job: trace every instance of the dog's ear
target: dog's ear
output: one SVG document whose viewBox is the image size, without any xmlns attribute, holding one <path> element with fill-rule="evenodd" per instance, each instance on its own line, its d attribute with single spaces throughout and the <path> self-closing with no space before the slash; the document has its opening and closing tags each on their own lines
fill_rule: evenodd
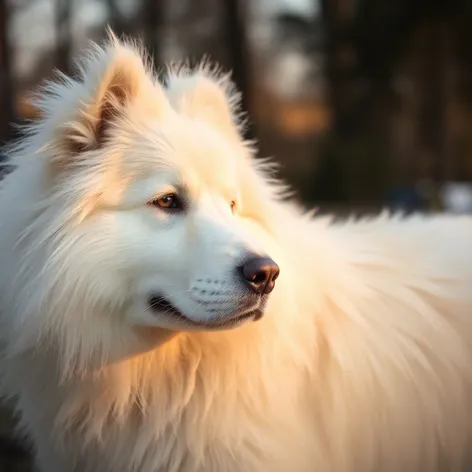
<svg viewBox="0 0 472 472">
<path fill-rule="evenodd" d="M 230 79 L 229 74 L 220 74 L 217 69 L 203 65 L 193 70 L 184 68 L 169 71 L 165 88 L 171 105 L 179 112 L 193 118 L 200 118 L 218 129 L 229 137 L 239 139 L 244 124 L 239 110 L 240 96 Z"/>
<path fill-rule="evenodd" d="M 167 99 L 161 87 L 154 82 L 143 55 L 135 45 L 120 42 L 111 32 L 108 40 L 103 47 L 95 45 L 79 65 L 79 81 L 63 77 L 61 83 L 49 85 L 49 97 L 39 104 L 48 119 L 55 121 L 49 123 L 55 131 L 56 144 L 60 144 L 60 149 L 68 154 L 77 154 L 99 148 L 103 145 L 113 125 L 123 120 L 133 105 L 139 104 L 141 111 L 158 113 Z M 56 100 L 50 100 L 53 95 Z"/>
</svg>

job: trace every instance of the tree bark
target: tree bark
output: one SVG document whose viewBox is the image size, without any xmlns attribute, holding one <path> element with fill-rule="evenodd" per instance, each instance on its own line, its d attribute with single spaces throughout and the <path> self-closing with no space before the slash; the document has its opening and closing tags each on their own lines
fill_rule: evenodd
<svg viewBox="0 0 472 472">
<path fill-rule="evenodd" d="M 250 95 L 249 72 L 250 57 L 246 31 L 246 4 L 245 0 L 226 0 L 224 11 L 225 17 L 223 22 L 226 33 L 226 40 L 228 47 L 230 62 L 232 70 L 232 78 L 242 96 L 241 106 L 245 113 L 250 113 Z M 247 132 L 246 138 L 250 139 L 254 134 L 254 127 L 252 123 Z"/>
<path fill-rule="evenodd" d="M 145 31 L 145 40 L 148 51 L 152 56 L 155 64 L 159 67 L 161 66 L 162 57 L 161 44 L 161 35 L 160 33 L 163 26 L 165 4 L 166 0 L 148 0 L 143 3 L 143 7 L 142 11 L 144 16 L 143 20 Z"/>
<path fill-rule="evenodd" d="M 56 67 L 64 73 L 70 73 L 70 59 L 72 43 L 71 32 L 71 15 L 72 1 L 68 0 L 57 0 L 56 7 L 56 39 L 57 43 L 56 48 Z"/>
<path fill-rule="evenodd" d="M 14 93 L 12 80 L 11 59 L 11 51 L 8 32 L 9 14 L 7 0 L 0 0 L 0 89 L 0 145 L 7 141 L 11 135 L 10 123 L 13 119 L 14 115 Z"/>
<path fill-rule="evenodd" d="M 423 68 L 422 85 L 424 96 L 424 101 L 420 117 L 420 141 L 431 158 L 431 176 L 436 185 L 440 186 L 444 179 L 444 165 L 446 157 L 445 152 L 445 78 L 444 67 L 446 63 L 445 58 L 445 46 L 447 39 L 445 26 L 439 20 L 431 21 L 427 28 L 425 41 L 426 49 L 423 61 Z"/>
</svg>

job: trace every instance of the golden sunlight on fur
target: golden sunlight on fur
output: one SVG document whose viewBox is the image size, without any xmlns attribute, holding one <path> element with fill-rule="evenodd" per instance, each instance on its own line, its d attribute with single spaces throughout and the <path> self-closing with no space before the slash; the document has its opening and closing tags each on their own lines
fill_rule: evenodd
<svg viewBox="0 0 472 472">
<path fill-rule="evenodd" d="M 388 216 L 334 223 L 329 219 L 306 214 L 290 200 L 284 186 L 273 178 L 271 163 L 256 158 L 253 146 L 240 138 L 244 124 L 238 108 L 239 97 L 228 77 L 208 65 L 170 70 L 158 80 L 139 46 L 110 37 L 102 46 L 94 45 L 81 61 L 77 79 L 60 76 L 37 92 L 42 119 L 26 128 L 24 137 L 7 150 L 16 169 L 2 181 L 0 194 L 0 393 L 13 399 L 20 419 L 19 432 L 30 440 L 40 472 L 464 472 L 472 470 L 472 218 L 449 216 Z M 261 264 L 265 285 L 258 285 L 247 276 L 249 256 Z"/>
</svg>

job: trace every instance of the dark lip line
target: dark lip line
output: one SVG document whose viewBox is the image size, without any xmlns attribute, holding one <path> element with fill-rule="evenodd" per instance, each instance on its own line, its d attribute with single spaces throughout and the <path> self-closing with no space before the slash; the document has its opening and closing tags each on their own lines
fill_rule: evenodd
<svg viewBox="0 0 472 472">
<path fill-rule="evenodd" d="M 218 322 L 218 320 L 215 322 L 198 322 L 190 319 L 163 297 L 158 297 L 161 301 L 158 303 L 151 304 L 151 308 L 158 312 L 161 304 L 162 314 L 175 316 L 177 321 L 187 325 L 198 327 L 215 328 L 230 326 L 249 318 L 253 317 L 258 321 L 262 316 L 263 310 L 259 308 L 256 308 L 225 321 Z"/>
<path fill-rule="evenodd" d="M 194 326 L 202 327 L 215 328 L 229 326 L 236 324 L 246 319 L 257 316 L 258 316 L 259 309 L 255 309 L 238 316 L 236 316 L 226 321 L 218 322 L 209 322 L 211 323 L 197 322 L 191 320 L 184 315 L 180 316 L 185 320 L 187 324 Z"/>
<path fill-rule="evenodd" d="M 258 319 L 260 318 L 259 309 L 255 309 L 238 316 L 236 316 L 226 321 L 217 322 L 200 322 L 194 321 L 190 319 L 177 310 L 175 310 L 172 312 L 168 311 L 164 314 L 170 314 L 178 316 L 177 321 L 180 321 L 187 325 L 198 327 L 216 328 L 221 327 L 227 326 L 231 326 L 251 317 L 255 317 Z"/>
</svg>

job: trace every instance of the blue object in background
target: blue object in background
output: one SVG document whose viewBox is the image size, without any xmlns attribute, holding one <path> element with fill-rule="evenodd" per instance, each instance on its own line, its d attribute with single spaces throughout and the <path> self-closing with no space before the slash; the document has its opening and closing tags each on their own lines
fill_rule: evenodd
<svg viewBox="0 0 472 472">
<path fill-rule="evenodd" d="M 400 210 L 408 213 L 422 210 L 423 206 L 423 200 L 420 195 L 416 187 L 395 187 L 390 190 L 387 197 L 387 203 L 389 207 L 393 210 Z"/>
</svg>

